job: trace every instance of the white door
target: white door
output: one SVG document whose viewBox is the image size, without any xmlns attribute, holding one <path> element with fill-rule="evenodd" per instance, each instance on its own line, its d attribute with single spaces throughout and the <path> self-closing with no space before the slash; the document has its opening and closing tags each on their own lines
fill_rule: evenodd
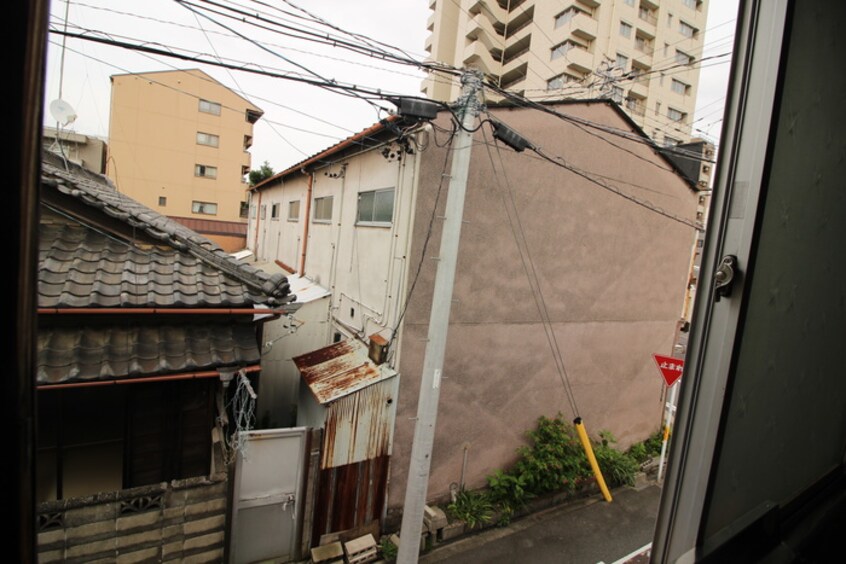
<svg viewBox="0 0 846 564">
<path fill-rule="evenodd" d="M 231 531 L 230 561 L 238 564 L 270 559 L 286 561 L 294 559 L 298 550 L 302 519 L 303 473 L 307 428 L 289 428 L 245 432 L 246 448 L 237 457 L 236 462 Z"/>
</svg>

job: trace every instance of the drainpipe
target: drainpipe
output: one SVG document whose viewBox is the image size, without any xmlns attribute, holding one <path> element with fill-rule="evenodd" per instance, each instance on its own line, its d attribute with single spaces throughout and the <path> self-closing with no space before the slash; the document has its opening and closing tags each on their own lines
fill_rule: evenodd
<svg viewBox="0 0 846 564">
<path fill-rule="evenodd" d="M 303 225 L 302 247 L 299 270 L 300 276 L 305 276 L 305 265 L 307 252 L 310 217 L 310 213 L 313 189 L 314 176 L 314 172 L 308 173 L 303 168 L 302 173 L 308 175 L 307 196 Z"/>
</svg>

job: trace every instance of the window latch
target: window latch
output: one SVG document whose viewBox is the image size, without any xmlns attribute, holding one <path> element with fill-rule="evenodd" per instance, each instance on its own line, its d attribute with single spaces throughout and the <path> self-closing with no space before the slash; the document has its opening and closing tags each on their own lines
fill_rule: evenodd
<svg viewBox="0 0 846 564">
<path fill-rule="evenodd" d="M 719 301 L 723 297 L 729 297 L 732 289 L 735 278 L 739 275 L 738 262 L 736 256 L 732 255 L 725 255 L 722 260 L 714 275 L 715 301 Z"/>
</svg>

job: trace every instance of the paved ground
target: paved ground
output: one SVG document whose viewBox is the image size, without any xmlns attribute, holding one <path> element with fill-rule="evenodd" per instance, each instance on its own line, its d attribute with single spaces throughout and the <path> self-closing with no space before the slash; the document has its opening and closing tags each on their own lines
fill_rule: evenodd
<svg viewBox="0 0 846 564">
<path fill-rule="evenodd" d="M 504 528 L 493 528 L 436 549 L 421 558 L 421 563 L 430 564 L 438 562 L 450 564 L 466 563 L 505 564 L 529 562 L 533 563 L 582 564 L 612 563 L 651 542 L 658 509 L 660 490 L 657 486 L 651 485 L 639 490 L 624 487 L 613 492 L 614 500 L 606 504 L 599 496 L 528 516 Z"/>
</svg>

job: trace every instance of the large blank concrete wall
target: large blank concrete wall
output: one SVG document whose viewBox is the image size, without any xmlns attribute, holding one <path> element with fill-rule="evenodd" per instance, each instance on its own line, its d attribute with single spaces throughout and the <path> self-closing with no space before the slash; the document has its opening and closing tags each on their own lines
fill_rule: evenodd
<svg viewBox="0 0 846 564">
<path fill-rule="evenodd" d="M 464 445 L 469 447 L 466 479 L 470 487 L 482 486 L 486 475 L 513 462 L 518 448 L 540 415 L 574 417 L 555 365 L 505 210 L 504 197 L 506 186 L 511 188 L 578 408 L 593 436 L 604 428 L 614 432 L 623 447 L 659 429 L 663 385 L 650 354 L 670 352 L 684 294 L 694 230 L 635 204 L 528 153 L 519 154 L 475 144 L 473 150 L 459 258 L 429 490 L 429 499 L 447 495 L 449 484 L 460 479 Z M 562 156 L 572 165 L 612 179 L 622 190 L 688 220 L 694 219 L 697 200 L 693 191 L 646 145 L 565 122 L 533 110 L 497 110 L 495 114 L 550 154 Z M 436 262 L 426 259 L 403 328 L 400 371 L 402 375 L 388 505 L 400 506 L 404 493 Z M 420 257 L 442 169 L 444 150 L 433 147 L 423 156 L 410 262 L 412 272 Z M 628 131 L 627 122 L 605 103 L 558 106 L 558 110 Z M 426 256 L 438 256 L 440 226 L 438 222 Z M 501 153 L 505 172 L 493 170 L 491 158 L 499 170 Z"/>
</svg>

